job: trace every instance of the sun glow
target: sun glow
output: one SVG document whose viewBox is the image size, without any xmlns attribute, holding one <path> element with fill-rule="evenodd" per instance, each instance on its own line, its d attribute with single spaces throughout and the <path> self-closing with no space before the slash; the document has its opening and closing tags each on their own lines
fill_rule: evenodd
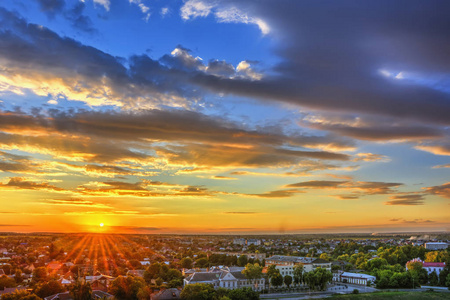
<svg viewBox="0 0 450 300">
<path fill-rule="evenodd" d="M 100 223 L 99 225 L 100 227 L 104 227 L 104 223 Z"/>
</svg>

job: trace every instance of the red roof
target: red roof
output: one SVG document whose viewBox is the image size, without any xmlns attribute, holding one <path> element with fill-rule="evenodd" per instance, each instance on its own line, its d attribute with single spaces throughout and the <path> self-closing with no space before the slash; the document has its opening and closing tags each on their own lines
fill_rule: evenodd
<svg viewBox="0 0 450 300">
<path fill-rule="evenodd" d="M 440 267 L 444 268 L 445 267 L 445 263 L 441 262 L 424 262 L 423 265 L 423 267 Z"/>
</svg>

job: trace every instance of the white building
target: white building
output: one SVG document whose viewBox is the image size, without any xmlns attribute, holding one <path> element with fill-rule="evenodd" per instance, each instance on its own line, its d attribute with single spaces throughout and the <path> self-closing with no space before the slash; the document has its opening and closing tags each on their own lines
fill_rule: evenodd
<svg viewBox="0 0 450 300">
<path fill-rule="evenodd" d="M 321 259 L 308 257 L 288 256 L 276 255 L 266 259 L 265 263 L 266 267 L 272 265 L 276 265 L 276 269 L 279 270 L 281 275 L 284 276 L 288 275 L 293 276 L 294 267 L 299 264 L 303 265 L 304 272 L 309 272 L 319 267 L 324 268 L 329 271 L 331 271 L 331 262 Z"/>
<path fill-rule="evenodd" d="M 337 272 L 333 274 L 333 281 L 341 282 L 345 283 L 361 285 L 367 285 L 368 282 L 374 283 L 376 279 L 376 277 L 374 276 L 360 273 L 356 273 L 344 272 L 340 271 L 342 272 Z M 338 274 L 337 276 L 334 274 Z"/>
<path fill-rule="evenodd" d="M 223 269 L 219 271 L 205 272 L 196 272 L 189 276 L 184 279 L 184 286 L 190 284 L 200 283 L 213 285 L 215 289 L 219 288 L 234 289 L 240 288 L 249 287 L 256 291 L 261 291 L 264 287 L 265 283 L 265 279 L 263 278 L 252 280 L 247 279 L 243 273 L 242 275 L 242 270 L 232 271 L 234 270 L 229 271 Z"/>
<path fill-rule="evenodd" d="M 428 250 L 444 250 L 448 248 L 448 243 L 442 242 L 427 242 L 429 243 L 425 243 L 425 248 Z"/>
</svg>

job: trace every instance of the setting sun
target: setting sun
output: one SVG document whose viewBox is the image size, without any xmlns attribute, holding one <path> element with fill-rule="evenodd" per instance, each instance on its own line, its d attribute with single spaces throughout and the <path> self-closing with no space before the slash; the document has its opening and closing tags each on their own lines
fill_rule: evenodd
<svg viewBox="0 0 450 300">
<path fill-rule="evenodd" d="M 104 226 L 104 223 L 100 223 L 99 226 L 102 227 Z"/>
</svg>

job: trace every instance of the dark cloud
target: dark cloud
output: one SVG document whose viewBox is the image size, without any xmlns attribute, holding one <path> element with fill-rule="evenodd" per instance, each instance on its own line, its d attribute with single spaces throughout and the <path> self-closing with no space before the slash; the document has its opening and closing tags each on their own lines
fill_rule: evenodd
<svg viewBox="0 0 450 300">
<path fill-rule="evenodd" d="M 56 13 L 60 13 L 62 12 L 65 5 L 65 0 L 37 0 L 42 11 L 48 15 L 50 17 L 54 17 Z"/>
<path fill-rule="evenodd" d="M 327 151 L 315 151 L 306 149 L 318 149 L 330 147 L 337 150 L 353 147 L 352 143 L 332 136 L 330 145 L 330 136 L 314 136 L 297 134 L 289 135 L 267 129 L 256 129 L 245 128 L 222 118 L 213 118 L 200 113 L 182 110 L 143 110 L 138 112 L 90 111 L 67 112 L 56 110 L 29 114 L 6 111 L 0 111 L 0 145 L 11 148 L 21 149 L 28 148 L 61 158 L 72 160 L 79 160 L 98 163 L 78 166 L 79 170 L 92 175 L 129 175 L 129 170 L 108 164 L 121 161 L 142 162 L 147 163 L 163 157 L 171 164 L 204 167 L 220 166 L 237 167 L 257 167 L 261 166 L 280 167 L 294 167 L 293 175 L 331 168 L 336 170 L 339 166 L 322 162 L 322 160 L 332 160 L 344 162 L 350 161 L 351 155 Z M 75 165 L 65 165 L 69 168 L 76 169 Z M 161 147 L 161 142 L 167 143 Z"/>
<path fill-rule="evenodd" d="M 396 205 L 407 206 L 424 205 L 424 195 L 418 194 L 407 194 L 405 195 L 399 195 L 391 196 L 390 199 L 393 199 L 384 203 L 386 205 Z"/>
<path fill-rule="evenodd" d="M 356 127 L 341 125 L 334 125 L 314 124 L 309 127 L 316 129 L 331 131 L 341 136 L 346 136 L 362 140 L 380 141 L 391 140 L 409 140 L 434 139 L 439 138 L 444 136 L 444 132 L 437 128 L 421 126 L 392 126 L 376 125 L 369 127 Z"/>
<path fill-rule="evenodd" d="M 334 188 L 338 187 L 343 184 L 349 182 L 347 181 L 331 181 L 313 180 L 315 181 L 298 182 L 300 183 L 290 184 L 285 187 L 302 188 Z"/>
<path fill-rule="evenodd" d="M 304 191 L 293 189 L 289 189 L 291 190 L 282 190 L 270 191 L 265 193 L 257 194 L 248 194 L 248 196 L 252 196 L 264 198 L 284 198 L 291 197 L 295 195 L 300 193 L 304 193 Z"/>
<path fill-rule="evenodd" d="M 178 47 L 173 53 L 156 61 L 145 55 L 133 55 L 125 68 L 120 59 L 92 47 L 85 46 L 73 40 L 61 37 L 46 28 L 26 23 L 22 18 L 3 10 L 0 37 L 0 56 L 3 60 L 5 70 L 11 74 L 19 74 L 35 82 L 34 90 L 39 90 L 42 83 L 50 82 L 56 78 L 60 79 L 56 90 L 71 99 L 83 101 L 96 105 L 109 104 L 144 105 L 146 101 L 152 104 L 176 102 L 185 106 L 192 97 L 202 96 L 206 91 L 244 96 L 263 100 L 280 101 L 325 111 L 354 112 L 394 117 L 402 120 L 423 121 L 433 124 L 449 124 L 450 94 L 421 83 L 420 79 L 437 72 L 444 73 L 449 71 L 447 32 L 449 22 L 446 14 L 448 3 L 440 2 L 423 5 L 423 1 L 409 1 L 404 3 L 387 1 L 364 3 L 326 1 L 325 3 L 305 2 L 287 2 L 281 5 L 272 1 L 227 1 L 223 6 L 233 5 L 258 17 L 266 22 L 280 38 L 278 52 L 282 61 L 270 74 L 259 80 L 235 75 L 224 77 L 232 71 L 226 63 L 212 62 L 210 68 L 221 72 L 208 73 L 208 66 L 183 47 Z M 399 133 L 389 136 L 389 132 L 370 132 L 373 136 L 393 138 L 401 135 L 416 136 L 440 136 L 431 128 L 422 128 L 417 133 L 398 127 Z M 406 72 L 417 74 L 418 79 L 399 79 L 387 77 L 378 72 L 385 68 L 395 73 Z M 364 136 L 363 130 L 354 130 L 348 134 Z"/>
<path fill-rule="evenodd" d="M 90 17 L 83 14 L 83 12 L 85 8 L 85 3 L 83 2 L 77 2 L 72 8 L 65 11 L 64 16 L 71 22 L 73 27 L 84 32 L 93 34 L 97 32 L 97 31 L 94 27 L 94 25 Z"/>
<path fill-rule="evenodd" d="M 64 189 L 57 187 L 46 182 L 39 183 L 27 180 L 27 179 L 20 177 L 13 177 L 9 179 L 8 183 L 0 183 L 0 189 L 19 189 L 38 190 L 59 191 L 64 191 Z"/>
</svg>

